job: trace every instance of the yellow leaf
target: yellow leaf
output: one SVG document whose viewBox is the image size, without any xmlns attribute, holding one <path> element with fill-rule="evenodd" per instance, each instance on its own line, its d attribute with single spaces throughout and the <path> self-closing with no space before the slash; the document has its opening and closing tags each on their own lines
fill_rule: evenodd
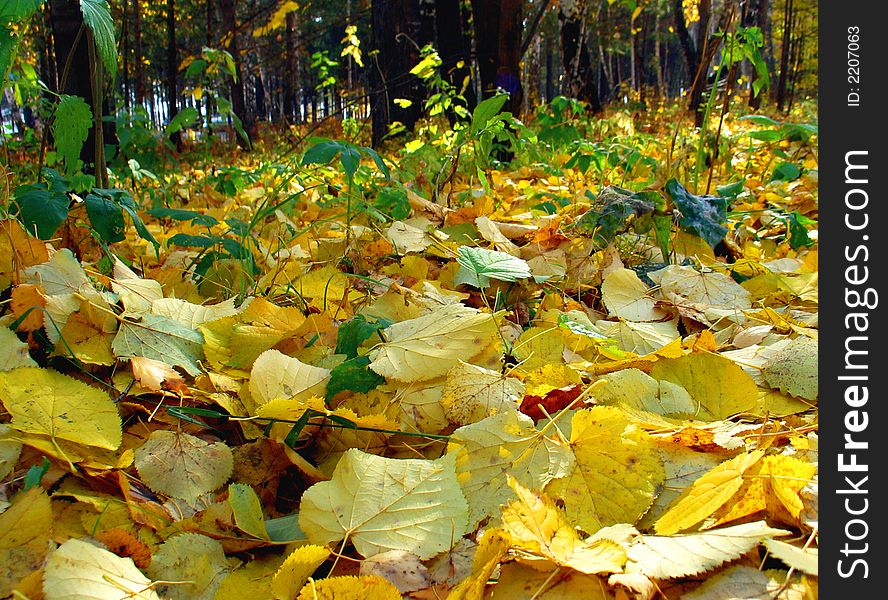
<svg viewBox="0 0 888 600">
<path fill-rule="evenodd" d="M 778 540 L 768 539 L 764 543 L 770 554 L 778 558 L 792 568 L 814 576 L 818 576 L 818 548 L 800 548 L 794 545 Z"/>
<path fill-rule="evenodd" d="M 88 364 L 112 365 L 117 361 L 111 345 L 114 335 L 118 329 L 116 320 L 110 314 L 101 314 L 86 303 L 81 303 L 81 309 L 69 315 L 61 331 L 61 336 L 65 341 L 56 345 L 54 355 L 69 356 L 72 351 L 77 359 Z"/>
<path fill-rule="evenodd" d="M 692 534 L 667 536 L 642 536 L 626 549 L 632 572 L 639 572 L 653 579 L 667 579 L 697 575 L 740 557 L 754 548 L 765 539 L 780 535 L 788 535 L 789 531 L 769 527 L 764 520 Z"/>
<path fill-rule="evenodd" d="M 625 321 L 612 321 L 598 320 L 594 325 L 606 336 L 616 341 L 619 348 L 625 352 L 631 352 L 642 355 L 652 353 L 662 349 L 671 342 L 680 338 L 677 326 L 677 320 L 650 323 Z"/>
<path fill-rule="evenodd" d="M 604 379 L 606 384 L 596 388 L 594 395 L 599 404 L 616 406 L 650 412 L 660 415 L 679 418 L 683 417 L 688 418 L 694 415 L 696 406 L 687 391 L 681 386 L 665 381 L 658 381 L 644 372 L 631 367 L 608 375 Z"/>
<path fill-rule="evenodd" d="M 212 305 L 202 305 L 194 304 L 178 298 L 161 298 L 153 301 L 151 305 L 151 313 L 167 317 L 189 327 L 196 328 L 200 325 L 215 320 L 235 315 L 239 311 L 235 307 L 235 302 L 234 298 Z"/>
<path fill-rule="evenodd" d="M 159 600 L 159 596 L 152 587 L 153 583 L 138 570 L 131 558 L 121 558 L 104 549 L 81 540 L 72 539 L 61 545 L 47 560 L 44 570 L 44 591 L 46 600 Z"/>
<path fill-rule="evenodd" d="M 516 409 L 524 396 L 525 387 L 518 379 L 505 377 L 501 373 L 461 361 L 448 372 L 441 402 L 448 420 L 459 425 L 466 425 L 477 422 L 489 416 L 502 412 Z"/>
<path fill-rule="evenodd" d="M 487 529 L 484 534 L 475 552 L 470 576 L 458 584 L 447 596 L 447 600 L 482 600 L 488 580 L 512 544 L 511 536 L 505 531 L 501 529 Z"/>
<path fill-rule="evenodd" d="M 278 307 L 263 298 L 253 298 L 244 310 L 233 316 L 225 317 L 206 322 L 198 327 L 204 337 L 204 350 L 208 360 L 215 365 L 249 369 L 258 356 L 285 338 L 305 321 L 305 315 L 296 307 Z"/>
<path fill-rule="evenodd" d="M 181 533 L 173 536 L 163 543 L 153 556 L 147 572 L 153 579 L 174 582 L 169 584 L 158 585 L 157 588 L 166 600 L 212 600 L 229 566 L 222 546 L 218 541 L 198 533 Z"/>
<path fill-rule="evenodd" d="M 610 591 L 605 580 L 595 575 L 586 575 L 572 570 L 559 568 L 557 573 L 550 571 L 541 571 L 520 562 L 512 562 L 502 565 L 499 580 L 493 588 L 492 600 L 524 600 L 533 598 L 535 600 L 613 600 L 614 596 Z"/>
<path fill-rule="evenodd" d="M 806 337 L 798 337 L 790 342 L 787 346 L 770 357 L 762 368 L 762 376 L 769 385 L 793 396 L 799 397 L 812 402 L 816 401 L 818 396 L 818 342 Z"/>
<path fill-rule="evenodd" d="M 567 475 L 573 465 L 573 456 L 569 449 L 559 442 L 537 431 L 531 418 L 514 410 L 481 420 L 477 423 L 459 428 L 451 436 L 448 451 L 455 454 L 457 476 L 469 504 L 469 529 L 473 529 L 485 517 L 498 515 L 500 506 L 515 497 L 508 483 L 507 477 L 513 477 L 521 484 L 536 489 L 541 489 L 552 480 Z"/>
<path fill-rule="evenodd" d="M 364 576 L 360 577 L 346 576 L 323 579 L 318 581 L 311 580 L 300 592 L 297 600 L 401 600 L 402 596 L 395 586 L 379 576 Z"/>
<path fill-rule="evenodd" d="M 667 312 L 655 307 L 656 301 L 651 296 L 647 285 L 643 283 L 635 272 L 629 269 L 621 268 L 610 272 L 605 278 L 601 286 L 602 300 L 607 308 L 610 315 L 630 321 L 658 321 L 667 316 Z"/>
<path fill-rule="evenodd" d="M 663 466 L 654 444 L 646 433 L 638 428 L 618 408 L 601 406 L 579 411 L 573 416 L 570 442 L 576 461 L 573 470 L 567 477 L 553 481 L 547 487 L 546 492 L 563 499 L 567 516 L 588 533 L 593 533 L 602 527 L 618 523 L 634 524 L 650 506 L 665 475 Z"/>
<path fill-rule="evenodd" d="M 549 559 L 561 566 L 569 567 L 586 574 L 610 573 L 620 571 L 627 560 L 625 552 L 619 544 L 607 539 L 599 539 L 589 542 L 581 541 L 574 526 L 570 523 L 562 510 L 544 494 L 530 491 L 510 477 L 509 482 L 518 498 L 510 502 L 502 511 L 503 529 L 509 532 L 516 546 Z"/>
<path fill-rule="evenodd" d="M 390 459 L 364 453 L 356 449 L 350 449 L 341 457 L 331 480 L 313 485 L 302 496 L 298 523 L 311 543 L 322 545 L 344 539 L 351 541 L 359 553 L 366 556 L 397 549 L 411 552 L 425 559 L 449 548 L 466 530 L 467 504 L 457 482 L 454 466 L 455 455 L 447 455 L 437 460 L 409 459 Z"/>
<path fill-rule="evenodd" d="M 450 304 L 435 309 L 420 317 L 394 324 L 383 331 L 387 341 L 370 352 L 370 368 L 386 378 L 406 382 L 423 381 L 444 375 L 461 360 L 468 360 L 481 351 L 496 333 L 497 328 L 494 315 L 483 313 L 460 304 Z"/>
<path fill-rule="evenodd" d="M 14 468 L 19 458 L 22 448 L 22 443 L 17 439 L 17 433 L 8 426 L 4 424 L 0 424 L 0 481 L 7 476 Z"/>
<path fill-rule="evenodd" d="M 185 433 L 162 430 L 153 431 L 147 441 L 135 451 L 135 465 L 144 483 L 153 490 L 192 503 L 201 495 L 216 489 L 226 482 L 233 470 L 233 456 L 230 448 L 224 442 L 210 443 Z"/>
<path fill-rule="evenodd" d="M 244 600 L 254 598 L 274 598 L 272 590 L 272 583 L 274 575 L 283 562 L 283 557 L 274 555 L 261 558 L 253 558 L 225 576 L 216 592 L 213 600 Z"/>
<path fill-rule="evenodd" d="M 33 571 L 41 567 L 49 549 L 53 519 L 50 500 L 40 487 L 35 487 L 25 492 L 20 493 L 12 499 L 12 503 L 0 516 L 0 596 L 7 597 L 20 580 Z"/>
<path fill-rule="evenodd" d="M 785 508 L 794 521 L 798 519 L 803 508 L 803 502 L 800 496 L 801 491 L 808 483 L 817 471 L 816 466 L 797 457 L 781 455 L 766 457 L 762 462 L 761 476 L 767 481 L 767 493 L 768 505 L 776 508 L 778 504 Z M 780 514 L 774 514 L 773 517 L 778 518 Z"/>
<path fill-rule="evenodd" d="M 330 550 L 322 546 L 306 545 L 296 549 L 288 555 L 281 566 L 274 575 L 272 583 L 272 591 L 276 600 L 294 600 L 309 578 L 321 564 L 325 562 L 330 555 Z"/>
<path fill-rule="evenodd" d="M 758 463 L 764 455 L 764 451 L 757 450 L 752 452 L 741 454 L 723 463 L 696 480 L 693 484 L 655 524 L 655 531 L 661 535 L 670 535 L 689 528 L 706 518 L 728 501 L 743 484 L 743 474 Z"/>
<path fill-rule="evenodd" d="M 697 307 L 711 307 L 731 309 L 738 311 L 750 308 L 750 293 L 728 276 L 714 271 L 701 272 L 689 266 L 669 265 L 663 269 L 650 273 L 649 277 L 660 286 L 660 294 L 666 299 L 680 305 L 688 303 Z"/>
<path fill-rule="evenodd" d="M 758 400 L 758 389 L 754 381 L 734 362 L 717 354 L 702 352 L 695 352 L 679 358 L 659 360 L 654 366 L 650 373 L 655 379 L 668 381 L 683 387 L 688 392 L 700 408 L 694 418 L 705 420 L 720 420 L 754 408 Z"/>
<path fill-rule="evenodd" d="M 20 341 L 14 332 L 6 327 L 0 327 L 0 371 L 9 371 L 21 367 L 37 367 L 37 363 L 30 357 L 27 343 Z"/>
<path fill-rule="evenodd" d="M 39 368 L 21 367 L 10 371 L 0 372 L 0 398 L 12 417 L 11 426 L 20 431 L 45 435 L 86 445 L 113 450 L 117 449 L 122 442 L 121 422 L 116 405 L 106 393 L 58 372 Z"/>
<path fill-rule="evenodd" d="M 228 501 L 231 506 L 235 522 L 239 529 L 257 538 L 267 540 L 269 539 L 265 524 L 265 520 L 260 499 L 251 486 L 241 483 L 229 484 Z"/>
<path fill-rule="evenodd" d="M 251 396 L 258 407 L 278 398 L 300 401 L 316 396 L 323 396 L 330 370 L 312 366 L 272 349 L 264 352 L 257 357 L 251 371 L 249 386 Z"/>
</svg>

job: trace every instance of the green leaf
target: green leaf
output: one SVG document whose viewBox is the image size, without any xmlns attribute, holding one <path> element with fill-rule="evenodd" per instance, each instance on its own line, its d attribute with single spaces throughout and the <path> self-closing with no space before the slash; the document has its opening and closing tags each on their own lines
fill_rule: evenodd
<svg viewBox="0 0 888 600">
<path fill-rule="evenodd" d="M 36 232 L 37 237 L 42 240 L 50 239 L 61 224 L 67 219 L 70 200 L 66 192 L 49 189 L 45 183 L 39 183 L 20 186 L 15 190 L 13 203 L 18 207 L 18 218 L 29 232 Z"/>
<path fill-rule="evenodd" d="M 373 203 L 373 207 L 377 209 L 381 212 L 396 220 L 404 220 L 409 216 L 411 209 L 406 193 L 402 189 L 394 188 L 384 188 L 378 193 Z"/>
<path fill-rule="evenodd" d="M 270 540 L 277 543 L 288 543 L 294 541 L 307 541 L 307 538 L 299 527 L 298 518 L 298 513 L 266 520 L 265 525 Z"/>
<path fill-rule="evenodd" d="M 368 356 L 358 356 L 342 363 L 331 370 L 325 393 L 327 399 L 333 398 L 338 393 L 345 390 L 349 390 L 357 392 L 368 392 L 382 383 L 386 380 L 369 368 L 370 360 Z"/>
<path fill-rule="evenodd" d="M 797 165 L 787 162 L 783 162 L 776 166 L 771 175 L 770 181 L 792 181 L 799 178 L 801 171 Z"/>
<path fill-rule="evenodd" d="M 250 485 L 239 483 L 229 484 L 228 493 L 228 502 L 232 509 L 235 523 L 239 529 L 257 538 L 266 540 L 270 539 L 266 528 L 261 503 L 256 493 Z"/>
<path fill-rule="evenodd" d="M 460 282 L 479 287 L 488 287 L 490 279 L 496 279 L 501 281 L 514 282 L 519 279 L 532 277 L 529 266 L 524 260 L 503 252 L 468 246 L 462 246 L 458 249 L 459 255 L 457 262 L 462 266 L 455 279 Z"/>
<path fill-rule="evenodd" d="M 604 204 L 601 208 L 587 211 L 576 221 L 576 227 L 591 233 L 593 238 L 598 245 L 604 246 L 611 242 L 619 234 L 624 232 L 628 229 L 633 218 L 639 218 L 651 213 L 665 204 L 661 196 L 655 192 L 635 192 L 615 186 L 609 186 L 599 193 L 597 201 Z"/>
<path fill-rule="evenodd" d="M 91 226 L 95 229 L 103 241 L 109 244 L 125 240 L 125 224 L 121 207 L 111 199 L 95 193 L 90 193 L 84 199 Z"/>
<path fill-rule="evenodd" d="M 157 207 L 146 212 L 151 215 L 158 218 L 168 218 L 180 221 L 190 221 L 196 225 L 210 227 L 217 225 L 220 222 L 212 216 L 197 212 L 183 209 L 175 209 L 164 207 Z"/>
<path fill-rule="evenodd" d="M 117 56 L 114 26 L 107 0 L 79 0 L 84 22 L 92 30 L 98 52 L 103 64 L 110 75 L 114 77 L 117 71 Z"/>
<path fill-rule="evenodd" d="M 802 215 L 796 211 L 794 211 L 786 217 L 787 223 L 790 236 L 789 241 L 792 248 L 796 251 L 803 246 L 811 246 L 816 242 L 810 238 L 807 229 L 804 225 L 817 225 L 816 221 Z"/>
<path fill-rule="evenodd" d="M 198 120 L 199 116 L 197 109 L 193 107 L 186 107 L 181 110 L 171 119 L 169 124 L 165 127 L 164 132 L 168 136 L 192 125 Z"/>
<path fill-rule="evenodd" d="M 202 334 L 171 319 L 158 315 L 146 314 L 138 321 L 123 320 L 112 344 L 112 349 L 119 358 L 128 358 L 140 356 L 159 361 L 174 366 L 180 366 L 190 375 L 197 376 L 201 371 L 197 362 L 203 355 L 202 345 L 204 340 Z"/>
<path fill-rule="evenodd" d="M 342 149 L 341 143 L 331 140 L 323 139 L 308 149 L 304 154 L 302 164 L 305 166 L 313 164 L 329 164 Z"/>
<path fill-rule="evenodd" d="M 44 0 L 4 0 L 0 5 L 0 23 L 9 23 L 15 21 L 21 22 L 29 17 L 40 8 Z"/>
<path fill-rule="evenodd" d="M 369 322 L 364 315 L 358 314 L 352 319 L 344 323 L 339 327 L 337 343 L 335 353 L 346 355 L 349 359 L 358 356 L 357 349 L 360 344 L 375 334 L 377 331 L 385 328 L 393 323 L 385 319 L 380 319 L 374 322 Z"/>
<path fill-rule="evenodd" d="M 194 59 L 188 66 L 185 71 L 184 77 L 187 79 L 193 78 L 200 74 L 204 72 L 208 64 L 207 60 L 203 59 Z"/>
<path fill-rule="evenodd" d="M 127 191 L 118 189 L 111 189 L 95 188 L 92 192 L 111 199 L 125 211 L 130 217 L 139 236 L 152 244 L 159 257 L 159 249 L 160 245 L 143 223 L 137 211 L 137 207 L 134 199 Z"/>
<path fill-rule="evenodd" d="M 475 133 L 483 129 L 500 111 L 509 98 L 509 94 L 498 94 L 479 103 L 473 110 L 471 124 L 471 131 Z"/>
<path fill-rule="evenodd" d="M 727 218 L 727 199 L 717 196 L 697 196 L 692 194 L 675 179 L 670 179 L 666 184 L 666 189 L 682 216 L 678 224 L 686 231 L 702 238 L 712 247 L 716 246 L 724 237 L 728 230 L 723 224 Z"/>
<path fill-rule="evenodd" d="M 52 130 L 57 152 L 61 155 L 68 173 L 73 172 L 77 166 L 83 144 L 86 140 L 93 121 L 92 111 L 84 99 L 78 96 L 62 95 L 59 103 L 55 109 Z"/>
<path fill-rule="evenodd" d="M 12 35 L 12 31 L 4 25 L 0 23 L 0 80 L 6 81 L 6 73 L 12 58 L 12 54 L 17 44 L 17 38 Z"/>
</svg>

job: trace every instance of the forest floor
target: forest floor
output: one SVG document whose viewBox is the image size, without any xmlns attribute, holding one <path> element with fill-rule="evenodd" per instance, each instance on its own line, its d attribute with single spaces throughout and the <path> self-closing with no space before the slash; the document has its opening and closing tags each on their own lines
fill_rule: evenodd
<svg viewBox="0 0 888 600">
<path fill-rule="evenodd" d="M 0 333 L 0 396 L 6 412 L 0 425 L 0 596 L 59 599 L 71 588 L 97 597 L 219 599 L 238 598 L 634 598 L 817 597 L 817 150 L 813 108 L 803 106 L 788 116 L 714 116 L 703 134 L 674 106 L 635 113 L 619 106 L 594 119 L 558 100 L 521 125 L 484 103 L 461 131 L 429 127 L 408 144 L 393 138 L 378 152 L 336 139 L 367 134 L 350 124 L 330 126 L 291 154 L 288 140 L 304 131 L 267 133 L 252 153 L 199 146 L 175 157 L 151 144 L 129 146 L 131 161 L 111 161 L 117 193 L 78 193 L 60 225 L 45 236 L 46 214 L 0 220 L 0 286 L 4 287 Z"/>
</svg>

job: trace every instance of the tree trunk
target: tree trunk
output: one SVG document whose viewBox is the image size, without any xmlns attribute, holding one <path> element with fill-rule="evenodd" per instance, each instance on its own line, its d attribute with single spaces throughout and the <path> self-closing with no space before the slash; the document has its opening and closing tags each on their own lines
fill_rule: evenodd
<svg viewBox="0 0 888 600">
<path fill-rule="evenodd" d="M 145 83 L 143 67 L 143 60 L 141 22 L 140 0 L 133 0 L 132 4 L 133 10 L 133 40 L 134 64 L 134 86 L 135 104 L 138 106 L 143 106 L 145 97 Z"/>
<path fill-rule="evenodd" d="M 769 18 L 771 0 L 751 0 L 747 10 L 747 18 L 744 25 L 748 27 L 757 26 L 762 31 L 764 42 L 763 47 L 759 49 L 764 62 L 768 67 L 770 72 L 774 58 L 769 56 L 770 19 Z M 752 74 L 748 104 L 751 109 L 758 110 L 761 105 L 763 93 L 755 95 L 753 91 L 753 84 L 758 80 L 758 76 L 754 68 Z"/>
<path fill-rule="evenodd" d="M 372 108 L 372 145 L 376 148 L 387 134 L 392 123 L 399 122 L 411 131 L 422 114 L 423 89 L 420 80 L 408 72 L 419 62 L 421 20 L 418 0 L 372 0 L 371 7 L 373 49 L 378 51 L 369 66 L 371 78 Z M 398 98 L 411 100 L 410 106 L 402 107 L 393 103 Z"/>
<path fill-rule="evenodd" d="M 76 0 L 50 0 L 50 7 L 56 69 L 59 78 L 57 92 L 70 95 L 81 96 L 93 111 L 94 101 L 90 76 L 90 64 L 87 34 L 79 4 Z M 84 164 L 84 173 L 96 174 L 95 130 L 91 123 L 86 141 L 81 148 L 80 157 Z"/>
<path fill-rule="evenodd" d="M 717 40 L 709 35 L 709 26 L 711 18 L 711 0 L 700 0 L 698 9 L 700 17 L 698 24 L 697 37 L 695 52 L 695 70 L 691 72 L 693 79 L 689 95 L 688 108 L 691 112 L 698 113 L 702 103 L 703 93 L 707 83 L 707 74 L 711 60 L 714 56 L 718 46 Z"/>
<path fill-rule="evenodd" d="M 499 88 L 511 94 L 504 108 L 517 116 L 522 105 L 523 93 L 520 77 L 520 49 L 523 24 L 523 2 L 519 0 L 471 0 L 475 35 L 475 43 L 482 93 L 486 97 L 494 95 Z"/>
<path fill-rule="evenodd" d="M 285 18 L 285 79 L 284 102 L 284 112 L 286 123 L 291 124 L 297 122 L 296 115 L 297 111 L 296 102 L 297 80 L 296 33 L 296 11 L 290 11 Z"/>
<path fill-rule="evenodd" d="M 777 95 L 776 99 L 778 110 L 782 111 L 786 102 L 788 77 L 791 64 L 790 59 L 790 50 L 792 39 L 793 9 L 793 0 L 785 0 L 784 7 L 783 36 L 781 44 L 781 55 L 780 70 L 777 88 Z"/>
<path fill-rule="evenodd" d="M 567 95 L 588 103 L 590 110 L 594 113 L 600 113 L 602 108 L 595 79 L 596 71 L 592 63 L 585 31 L 586 4 L 585 0 L 577 2 L 562 2 L 560 7 L 559 18 L 561 25 L 560 35 L 562 44 L 563 56 L 563 68 L 567 84 Z"/>
<path fill-rule="evenodd" d="M 178 58 L 177 54 L 175 0 L 167 0 L 166 7 L 167 42 L 166 54 L 167 90 L 170 122 L 178 112 L 178 98 L 179 94 L 178 77 Z M 179 152 L 184 149 L 181 131 L 176 131 L 171 136 L 171 140 Z"/>
<path fill-rule="evenodd" d="M 241 122 L 249 138 L 255 137 L 255 124 L 251 114 L 247 110 L 245 96 L 245 88 L 241 65 L 242 61 L 239 48 L 239 39 L 236 12 L 236 0 L 221 0 L 219 4 L 223 28 L 230 37 L 228 49 L 233 58 L 235 66 L 235 80 L 230 87 L 232 110 Z M 238 145 L 243 149 L 250 149 L 251 145 L 249 141 L 244 139 L 239 135 L 235 133 Z"/>
<path fill-rule="evenodd" d="M 471 111 L 477 103 L 474 86 L 471 85 L 471 25 L 469 11 L 461 0 L 436 0 L 437 31 L 437 46 L 443 65 L 444 77 L 457 91 L 462 93 L 466 101 L 467 108 Z M 463 66 L 457 66 L 461 61 Z"/>
</svg>

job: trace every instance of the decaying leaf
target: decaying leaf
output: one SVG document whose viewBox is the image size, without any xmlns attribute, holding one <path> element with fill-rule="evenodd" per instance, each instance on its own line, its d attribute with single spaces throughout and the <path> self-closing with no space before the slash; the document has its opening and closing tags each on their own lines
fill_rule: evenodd
<svg viewBox="0 0 888 600">
<path fill-rule="evenodd" d="M 159 585 L 158 590 L 163 597 L 173 600 L 212 600 L 228 567 L 223 547 L 218 541 L 197 533 L 182 533 L 173 536 L 163 543 L 154 554 L 147 573 L 155 579 L 171 582 Z"/>
<path fill-rule="evenodd" d="M 146 442 L 135 450 L 135 465 L 144 483 L 153 490 L 192 503 L 201 495 L 219 488 L 230 477 L 233 467 L 233 459 L 231 449 L 222 442 L 210 443 L 186 433 L 162 430 L 153 431 Z"/>
</svg>

